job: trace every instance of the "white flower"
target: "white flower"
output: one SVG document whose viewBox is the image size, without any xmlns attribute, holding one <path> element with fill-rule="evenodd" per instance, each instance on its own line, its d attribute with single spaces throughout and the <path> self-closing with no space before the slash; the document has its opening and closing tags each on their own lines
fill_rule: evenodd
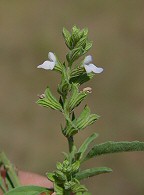
<svg viewBox="0 0 144 195">
<path fill-rule="evenodd" d="M 37 68 L 42 68 L 46 70 L 53 70 L 54 66 L 55 66 L 57 61 L 56 60 L 56 56 L 53 54 L 55 53 L 49 52 L 48 55 L 49 60 L 43 62 L 45 63 L 42 64 L 37 66 Z"/>
<path fill-rule="evenodd" d="M 87 73 L 91 73 L 92 72 L 97 73 L 101 73 L 103 70 L 103 68 L 95 66 L 94 64 L 91 64 L 92 60 L 92 56 L 91 55 L 87 55 L 89 56 L 86 56 L 84 60 L 83 65 Z"/>
</svg>

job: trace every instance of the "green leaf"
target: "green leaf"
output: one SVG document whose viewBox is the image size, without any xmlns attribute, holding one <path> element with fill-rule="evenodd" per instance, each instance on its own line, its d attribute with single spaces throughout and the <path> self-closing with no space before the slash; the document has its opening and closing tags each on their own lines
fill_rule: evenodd
<svg viewBox="0 0 144 195">
<path fill-rule="evenodd" d="M 55 110 L 59 110 L 62 111 L 62 106 L 61 105 L 57 100 L 52 94 L 49 88 L 47 88 L 45 92 L 45 97 L 41 99 L 40 98 L 37 102 L 38 104 L 43 106 L 44 107 L 49 107 Z"/>
<path fill-rule="evenodd" d="M 90 143 L 95 140 L 98 136 L 98 135 L 99 134 L 95 133 L 93 134 L 85 140 L 81 146 L 80 147 L 78 151 L 79 154 L 80 152 L 80 160 L 83 156 L 83 155 L 87 149 Z"/>
<path fill-rule="evenodd" d="M 122 152 L 139 151 L 144 151 L 144 142 L 135 141 L 129 142 L 125 141 L 121 142 L 117 142 L 110 141 L 100 144 L 96 145 L 90 150 L 86 156 L 83 161 L 85 161 L 89 159 L 100 155 L 107 154 Z"/>
<path fill-rule="evenodd" d="M 39 195 L 44 192 L 48 195 L 52 193 L 50 192 L 53 192 L 53 190 L 50 190 L 46 188 L 37 186 L 19 186 L 21 187 L 17 187 L 11 190 L 4 194 L 5 195 Z"/>
<path fill-rule="evenodd" d="M 71 111 L 76 107 L 84 100 L 87 95 L 87 93 L 82 91 L 80 92 L 79 93 L 78 84 L 72 83 L 72 92 L 71 90 L 72 93 L 71 98 L 69 103 L 69 107 Z"/>
<path fill-rule="evenodd" d="M 80 180 L 94 176 L 104 173 L 107 173 L 112 172 L 112 169 L 105 167 L 99 167 L 95 168 L 87 169 L 76 174 L 76 179 Z"/>
<path fill-rule="evenodd" d="M 88 106 L 85 106 L 85 107 L 79 117 L 76 122 L 76 125 L 78 129 L 83 129 L 87 126 L 92 124 L 100 117 L 98 115 L 94 114 L 90 114 L 90 110 Z"/>
</svg>

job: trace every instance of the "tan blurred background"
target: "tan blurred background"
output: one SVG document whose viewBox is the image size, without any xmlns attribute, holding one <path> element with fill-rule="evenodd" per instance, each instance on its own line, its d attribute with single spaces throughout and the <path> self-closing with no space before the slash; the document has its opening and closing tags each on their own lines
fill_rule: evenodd
<svg viewBox="0 0 144 195">
<path fill-rule="evenodd" d="M 86 85 L 93 87 L 93 93 L 88 97 L 87 101 L 93 112 L 101 115 L 100 120 L 95 124 L 87 129 L 82 133 L 76 136 L 76 142 L 78 145 L 89 135 L 96 130 L 100 135 L 96 142 L 98 143 L 110 140 L 126 140 L 130 141 L 137 140 L 144 141 L 144 33 L 144 1 L 140 0 L 123 0 L 119 1 L 113 0 L 106 1 L 100 0 L 66 1 L 46 0 L 40 1 L 36 0 L 26 1 L 19 0 L 7 1 L 1 0 L 0 5 L 0 109 L 0 146 L 17 166 L 20 169 L 31 171 L 43 174 L 47 171 L 51 171 L 55 169 L 55 163 L 63 159 L 61 152 L 67 150 L 67 143 L 60 132 L 60 124 L 63 120 L 60 113 L 38 106 L 35 102 L 37 99 L 37 94 L 41 94 L 45 89 L 48 84 L 55 94 L 59 79 L 58 74 L 51 71 L 47 71 L 36 69 L 37 65 L 47 59 L 47 53 L 51 51 L 55 52 L 62 61 L 67 51 L 61 33 L 63 26 L 69 29 L 75 24 L 80 27 L 88 27 L 90 40 L 94 42 L 93 47 L 89 53 L 94 57 L 94 63 L 104 68 L 103 74 L 94 76 L 96 77 Z M 89 166 L 105 166 L 113 168 L 113 173 L 100 176 L 87 180 L 87 186 L 93 194 L 106 195 L 144 195 L 144 153 L 134 153 L 118 154 L 101 157 L 90 161 Z M 83 167 L 87 167 L 86 163 Z"/>
</svg>

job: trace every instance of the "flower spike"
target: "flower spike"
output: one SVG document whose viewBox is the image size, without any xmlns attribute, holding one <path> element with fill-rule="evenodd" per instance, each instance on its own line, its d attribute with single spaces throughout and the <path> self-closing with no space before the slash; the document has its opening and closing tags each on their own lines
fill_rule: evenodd
<svg viewBox="0 0 144 195">
<path fill-rule="evenodd" d="M 103 70 L 103 68 L 95 66 L 94 64 L 91 64 L 92 60 L 92 56 L 91 55 L 87 55 L 89 56 L 86 56 L 84 60 L 83 65 L 87 73 L 91 73 L 92 72 L 97 73 L 101 73 Z"/>
<path fill-rule="evenodd" d="M 56 57 L 54 54 L 55 53 L 49 52 L 48 55 L 49 60 L 43 62 L 45 63 L 42 64 L 37 66 L 37 68 L 42 68 L 46 70 L 53 70 L 57 62 Z"/>
</svg>

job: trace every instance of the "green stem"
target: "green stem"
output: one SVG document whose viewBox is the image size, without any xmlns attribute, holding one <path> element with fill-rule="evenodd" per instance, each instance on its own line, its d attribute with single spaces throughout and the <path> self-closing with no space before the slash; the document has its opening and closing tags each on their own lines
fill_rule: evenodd
<svg viewBox="0 0 144 195">
<path fill-rule="evenodd" d="M 13 188 L 20 186 L 20 183 L 17 175 L 13 165 L 11 163 L 8 159 L 4 153 L 5 152 L 1 152 L 0 155 L 0 161 L 2 165 L 3 165 L 6 170 L 8 176 L 7 176 L 9 180 L 9 181 L 12 185 Z"/>
<path fill-rule="evenodd" d="M 73 136 L 70 136 L 68 139 L 69 149 L 70 154 L 71 153 L 73 148 L 74 142 Z"/>
</svg>

